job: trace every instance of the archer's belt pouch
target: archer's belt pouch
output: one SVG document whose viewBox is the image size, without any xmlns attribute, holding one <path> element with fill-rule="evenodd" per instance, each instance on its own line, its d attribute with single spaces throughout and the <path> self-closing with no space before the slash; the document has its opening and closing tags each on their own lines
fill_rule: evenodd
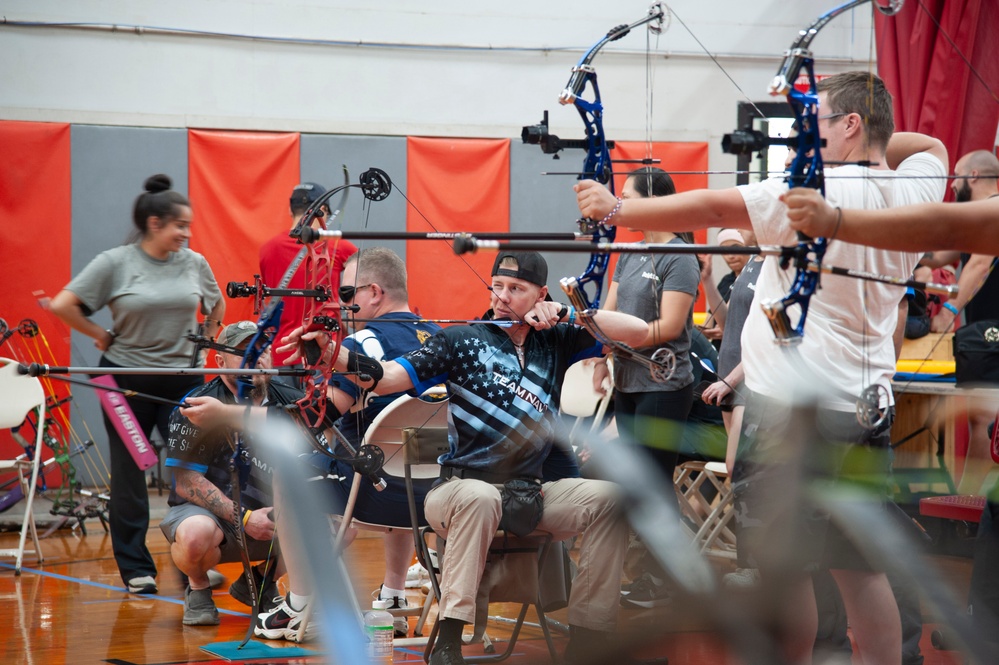
<svg viewBox="0 0 999 665">
<path fill-rule="evenodd" d="M 512 479 L 503 483 L 500 489 L 501 493 L 502 513 L 499 529 L 521 537 L 525 536 L 533 532 L 542 519 L 544 505 L 544 497 L 541 483 L 536 479 Z"/>
</svg>

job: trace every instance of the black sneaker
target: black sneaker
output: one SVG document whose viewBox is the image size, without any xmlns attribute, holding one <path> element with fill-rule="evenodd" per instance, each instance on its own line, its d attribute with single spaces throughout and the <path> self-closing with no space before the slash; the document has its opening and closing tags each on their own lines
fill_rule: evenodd
<svg viewBox="0 0 999 665">
<path fill-rule="evenodd" d="M 466 662 L 462 655 L 460 643 L 449 643 L 444 645 L 436 647 L 432 653 L 429 661 L 429 665 L 466 665 Z"/>
<path fill-rule="evenodd" d="M 656 583 L 654 577 L 649 572 L 644 572 L 629 583 L 622 585 L 621 590 L 621 596 L 628 596 L 633 590 L 642 588 L 645 585 L 652 583 Z"/>
<path fill-rule="evenodd" d="M 269 612 L 279 605 L 283 601 L 275 581 L 271 580 L 261 591 L 263 583 L 263 575 L 254 567 L 252 569 L 255 589 L 262 598 L 259 613 L 263 614 Z M 239 577 L 230 584 L 229 595 L 239 602 L 247 606 L 252 606 L 252 598 L 245 573 L 241 573 Z"/>
<path fill-rule="evenodd" d="M 626 596 L 622 596 L 620 603 L 623 608 L 642 608 L 647 609 L 667 605 L 671 600 L 666 586 L 657 584 L 650 578 L 639 578 Z"/>
</svg>

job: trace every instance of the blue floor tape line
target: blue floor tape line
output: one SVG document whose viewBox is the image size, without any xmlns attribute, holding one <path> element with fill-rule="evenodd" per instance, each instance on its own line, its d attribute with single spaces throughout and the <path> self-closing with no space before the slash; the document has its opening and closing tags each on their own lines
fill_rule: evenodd
<svg viewBox="0 0 999 665">
<path fill-rule="evenodd" d="M 131 594 L 123 587 L 114 586 L 75 577 L 68 576 L 22 566 L 21 570 L 22 574 L 31 574 L 106 590 L 121 592 L 129 596 L 126 600 L 142 597 L 144 599 L 177 604 L 183 606 L 184 600 L 152 594 Z M 223 614 L 244 617 L 249 617 L 250 613 L 221 609 L 217 610 Z M 0 568 L 12 570 L 17 568 L 13 565 L 0 562 Z"/>
</svg>

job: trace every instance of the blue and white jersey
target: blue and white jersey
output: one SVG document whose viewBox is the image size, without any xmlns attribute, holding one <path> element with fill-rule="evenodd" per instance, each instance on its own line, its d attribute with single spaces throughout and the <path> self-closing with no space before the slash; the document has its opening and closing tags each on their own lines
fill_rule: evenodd
<svg viewBox="0 0 999 665">
<path fill-rule="evenodd" d="M 559 421 L 561 385 L 567 368 L 579 360 L 600 355 L 601 345 L 584 329 L 565 324 L 544 331 L 530 330 L 523 346 L 525 362 L 522 369 L 514 344 L 505 331 L 491 324 L 450 327 L 435 335 L 420 349 L 396 359 L 409 373 L 417 392 L 446 381 L 450 402 L 448 415 L 450 450 L 438 460 L 445 466 L 473 469 L 504 477 L 542 477 L 542 465 L 550 450 Z"/>
</svg>

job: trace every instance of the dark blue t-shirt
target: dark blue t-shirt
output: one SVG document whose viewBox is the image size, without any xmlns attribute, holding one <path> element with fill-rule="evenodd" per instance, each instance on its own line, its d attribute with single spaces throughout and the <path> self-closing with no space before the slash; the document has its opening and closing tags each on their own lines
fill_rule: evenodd
<svg viewBox="0 0 999 665">
<path fill-rule="evenodd" d="M 564 324 L 545 331 L 531 330 L 524 343 L 525 367 L 521 368 L 514 344 L 504 330 L 491 324 L 475 324 L 445 329 L 433 337 L 420 349 L 396 359 L 410 375 L 418 393 L 446 380 L 450 401 L 448 417 L 449 423 L 450 451 L 440 458 L 442 465 L 477 470 L 504 477 L 542 477 L 542 465 L 551 447 L 559 420 L 561 386 L 567 366 L 581 359 L 600 355 L 601 345 L 584 329 Z"/>
</svg>

